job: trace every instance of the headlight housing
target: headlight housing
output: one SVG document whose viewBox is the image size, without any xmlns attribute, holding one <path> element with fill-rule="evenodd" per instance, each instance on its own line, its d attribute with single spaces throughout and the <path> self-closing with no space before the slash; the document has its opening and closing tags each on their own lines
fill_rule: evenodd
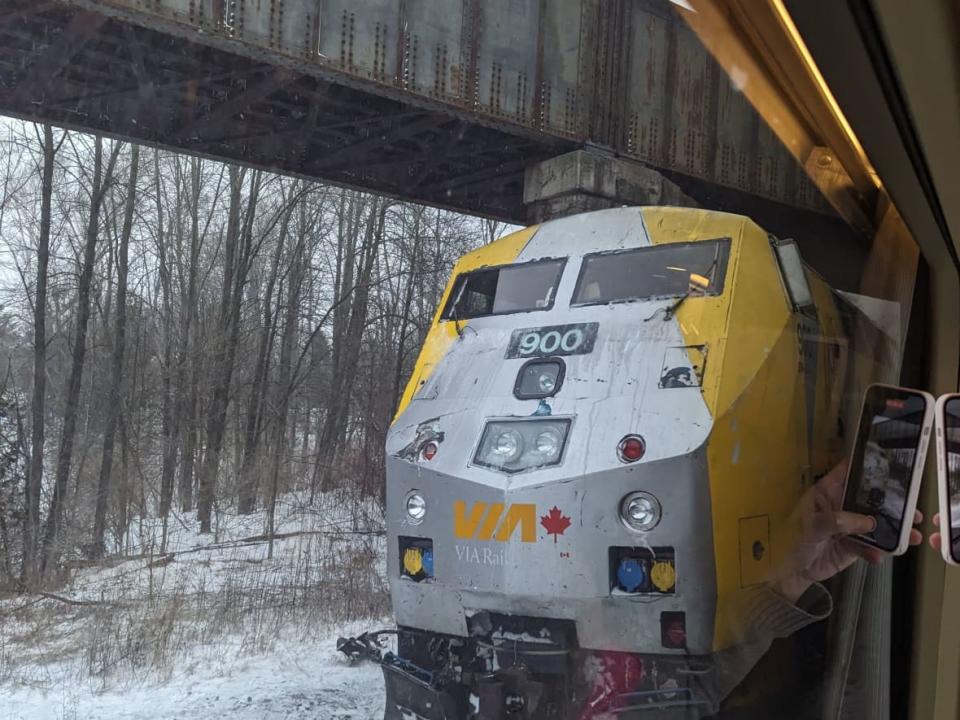
<svg viewBox="0 0 960 720">
<path fill-rule="evenodd" d="M 508 473 L 513 473 L 555 465 L 561 462 L 571 421 L 567 418 L 551 418 L 542 419 L 504 420 L 489 421 L 484 430 L 473 463 Z"/>
<path fill-rule="evenodd" d="M 621 501 L 619 510 L 622 523 L 631 531 L 644 532 L 651 530 L 659 523 L 662 513 L 662 508 L 656 497 L 649 493 L 641 491 L 637 491 L 628 494 Z"/>
<path fill-rule="evenodd" d="M 423 495 L 416 490 L 412 490 L 406 496 L 404 502 L 404 507 L 408 521 L 412 524 L 418 524 L 422 522 L 426 515 L 427 511 L 427 504 Z"/>
<path fill-rule="evenodd" d="M 565 372 L 564 362 L 559 358 L 529 360 L 522 366 L 515 381 L 514 394 L 518 399 L 541 399 L 555 395 L 562 385 Z"/>
</svg>

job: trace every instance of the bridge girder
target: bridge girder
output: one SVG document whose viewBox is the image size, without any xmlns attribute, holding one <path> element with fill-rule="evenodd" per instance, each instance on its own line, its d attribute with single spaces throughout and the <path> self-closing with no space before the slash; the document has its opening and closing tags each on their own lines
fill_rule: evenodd
<svg viewBox="0 0 960 720">
<path fill-rule="evenodd" d="M 758 216 L 807 215 L 815 225 L 838 225 L 829 205 L 805 173 L 665 0 L 578 0 L 558 4 L 537 0 L 197 0 L 0 0 L 0 113 L 72 127 L 516 222 L 530 217 L 523 203 L 523 172 L 541 161 L 592 145 L 659 171 L 698 203 Z"/>
</svg>

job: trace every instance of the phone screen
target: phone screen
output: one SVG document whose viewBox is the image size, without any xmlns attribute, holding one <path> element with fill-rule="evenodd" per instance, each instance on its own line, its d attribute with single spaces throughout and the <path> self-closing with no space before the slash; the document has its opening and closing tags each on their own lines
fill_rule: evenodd
<svg viewBox="0 0 960 720">
<path fill-rule="evenodd" d="M 947 475 L 947 487 L 949 502 L 949 517 L 941 519 L 944 541 L 949 538 L 951 554 L 955 561 L 960 561 L 960 398 L 945 401 L 943 422 L 944 444 Z"/>
<path fill-rule="evenodd" d="M 873 532 L 859 537 L 885 551 L 894 551 L 898 545 L 911 482 L 923 431 L 926 403 L 924 396 L 899 389 L 873 386 L 867 392 L 854 447 L 844 502 L 845 510 L 875 517 L 878 524 Z"/>
</svg>

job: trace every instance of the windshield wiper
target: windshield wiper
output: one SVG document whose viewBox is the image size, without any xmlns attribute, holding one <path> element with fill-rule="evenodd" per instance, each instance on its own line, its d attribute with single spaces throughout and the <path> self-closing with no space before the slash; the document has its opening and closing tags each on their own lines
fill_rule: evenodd
<svg viewBox="0 0 960 720">
<path fill-rule="evenodd" d="M 665 321 L 672 319 L 679 308 L 686 299 L 690 297 L 693 291 L 689 290 L 671 305 L 665 309 L 663 319 Z"/>
<path fill-rule="evenodd" d="M 463 329 L 461 328 L 458 310 L 458 306 L 466 288 L 466 278 L 461 283 L 459 289 L 451 307 L 450 314 L 451 319 L 453 319 L 458 337 L 462 338 L 463 334 Z"/>
<path fill-rule="evenodd" d="M 666 321 L 672 319 L 677 310 L 682 304 L 692 293 L 688 290 L 685 294 L 680 297 L 670 305 L 666 307 L 658 307 L 651 315 L 644 319 L 644 323 L 653 319 L 658 313 L 663 312 L 663 320 Z"/>
</svg>

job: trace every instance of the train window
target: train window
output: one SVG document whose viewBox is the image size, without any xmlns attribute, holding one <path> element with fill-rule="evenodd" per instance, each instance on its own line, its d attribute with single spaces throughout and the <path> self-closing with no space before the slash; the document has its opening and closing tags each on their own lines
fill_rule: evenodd
<svg viewBox="0 0 960 720">
<path fill-rule="evenodd" d="M 680 297 L 690 294 L 717 295 L 722 292 L 730 245 L 729 239 L 713 240 L 663 245 L 606 253 L 598 253 L 585 256 L 572 301 L 573 305 L 603 304 L 614 302 Z"/>
<path fill-rule="evenodd" d="M 448 320 L 464 319 L 492 315 L 550 309 L 553 305 L 556 291 L 566 259 L 553 259 L 484 269 L 463 274 L 458 277 L 442 317 Z"/>
</svg>

